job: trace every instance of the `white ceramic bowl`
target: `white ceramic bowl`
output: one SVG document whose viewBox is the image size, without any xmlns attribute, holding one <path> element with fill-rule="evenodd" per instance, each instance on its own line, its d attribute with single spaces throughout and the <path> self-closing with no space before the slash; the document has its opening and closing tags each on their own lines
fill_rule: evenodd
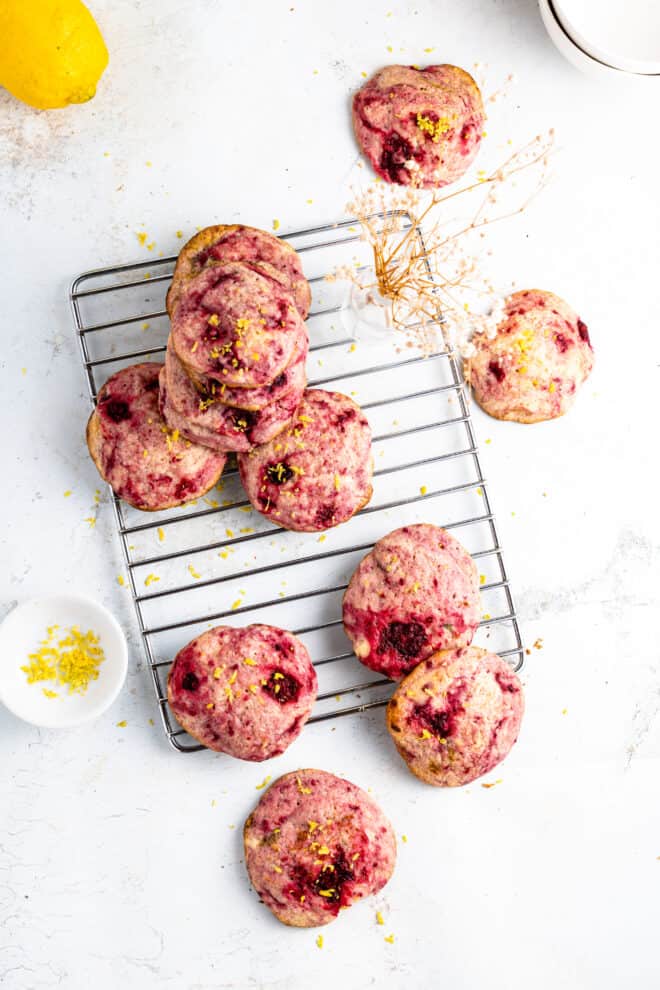
<svg viewBox="0 0 660 990">
<path fill-rule="evenodd" d="M 597 51 L 601 54 L 603 41 L 590 43 L 585 39 L 586 21 L 581 21 L 581 30 L 577 37 L 570 34 L 566 26 L 573 23 L 564 17 L 564 22 L 560 21 L 552 0 L 538 0 L 542 20 L 551 39 L 557 48 L 576 68 L 593 78 L 635 84 L 654 85 L 660 88 L 660 76 L 632 71 L 616 66 L 613 62 L 618 61 L 620 65 L 629 65 L 631 61 L 625 61 L 624 57 L 617 59 L 610 48 L 610 58 L 614 61 L 609 64 L 589 53 Z"/>
<path fill-rule="evenodd" d="M 125 681 L 127 670 L 127 647 L 123 631 L 114 617 L 107 609 L 90 599 L 69 595 L 57 595 L 27 601 L 10 612 L 0 626 L 0 701 L 19 718 L 38 726 L 52 728 L 67 728 L 79 725 L 100 716 L 116 699 Z M 26 675 L 20 668 L 28 662 L 28 655 L 36 650 L 47 635 L 47 628 L 57 624 L 63 634 L 67 628 L 75 625 L 84 633 L 91 629 L 99 638 L 105 657 L 99 668 L 99 678 L 90 682 L 86 692 L 69 694 L 66 686 L 55 687 L 49 682 L 28 683 Z M 56 689 L 59 697 L 47 698 L 43 692 L 43 687 Z"/>
</svg>

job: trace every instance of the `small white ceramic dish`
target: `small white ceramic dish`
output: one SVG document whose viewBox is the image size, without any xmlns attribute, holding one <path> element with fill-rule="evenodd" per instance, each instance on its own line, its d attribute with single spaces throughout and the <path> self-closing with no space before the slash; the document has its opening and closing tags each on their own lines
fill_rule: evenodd
<svg viewBox="0 0 660 990">
<path fill-rule="evenodd" d="M 90 599 L 71 595 L 55 595 L 24 602 L 9 613 L 0 626 L 0 701 L 17 716 L 34 725 L 49 728 L 67 728 L 76 726 L 98 717 L 115 701 L 125 681 L 127 670 L 127 647 L 123 631 L 114 617 L 106 608 Z M 77 626 L 84 633 L 91 629 L 99 638 L 105 657 L 99 668 L 99 678 L 90 682 L 86 692 L 69 694 L 66 685 L 56 686 L 49 682 L 28 683 L 26 675 L 20 668 L 28 662 L 28 655 L 36 650 L 47 635 L 47 628 L 57 624 L 62 634 L 71 626 Z M 58 691 L 58 698 L 48 698 L 43 692 L 44 687 Z"/>
<path fill-rule="evenodd" d="M 640 43 L 635 47 L 635 37 L 643 32 L 639 25 L 642 14 L 638 12 L 637 35 L 629 29 L 622 33 L 621 47 L 615 45 L 617 19 L 598 19 L 605 9 L 602 3 L 592 9 L 590 4 L 576 0 L 572 6 L 570 0 L 559 0 L 559 9 L 556 0 L 539 0 L 540 13 L 548 34 L 557 48 L 576 68 L 593 78 L 660 86 L 660 76 L 648 70 L 656 64 L 648 55 L 649 51 Z M 645 66 L 645 71 L 628 67 L 634 65 Z M 625 17 L 617 0 L 618 16 Z M 637 51 L 637 59 L 630 54 Z"/>
</svg>

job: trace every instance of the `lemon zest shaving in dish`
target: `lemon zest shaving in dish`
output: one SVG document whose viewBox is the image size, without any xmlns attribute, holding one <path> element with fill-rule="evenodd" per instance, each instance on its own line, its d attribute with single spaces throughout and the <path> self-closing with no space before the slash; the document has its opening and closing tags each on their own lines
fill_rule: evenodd
<svg viewBox="0 0 660 990">
<path fill-rule="evenodd" d="M 29 684 L 46 681 L 53 681 L 57 684 L 67 686 L 69 693 L 85 693 L 91 680 L 98 680 L 100 664 L 106 659 L 103 650 L 99 644 L 99 638 L 92 630 L 82 633 L 78 626 L 71 626 L 61 638 L 55 638 L 60 625 L 53 625 L 47 628 L 47 637 L 40 642 L 39 648 L 28 656 L 28 664 L 21 666 L 21 670 L 25 673 Z M 48 697 L 56 697 L 58 693 L 44 688 L 43 692 Z"/>
<path fill-rule="evenodd" d="M 376 920 L 378 925 L 384 925 L 384 919 L 382 913 L 378 910 L 376 913 Z"/>
<path fill-rule="evenodd" d="M 319 949 L 323 948 L 324 941 L 322 935 L 318 935 L 316 939 L 316 944 Z M 302 902 L 302 897 L 301 899 L 301 904 Z"/>
<path fill-rule="evenodd" d="M 271 776 L 266 776 L 262 782 L 260 784 L 256 785 L 255 789 L 260 790 L 267 786 L 271 779 L 272 779 Z"/>
</svg>

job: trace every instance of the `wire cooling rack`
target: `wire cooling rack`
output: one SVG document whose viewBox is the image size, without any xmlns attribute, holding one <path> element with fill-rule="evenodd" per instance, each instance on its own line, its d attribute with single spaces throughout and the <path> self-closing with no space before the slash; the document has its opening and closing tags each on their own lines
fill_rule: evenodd
<svg viewBox="0 0 660 990">
<path fill-rule="evenodd" d="M 523 664 L 523 648 L 512 595 L 479 458 L 466 395 L 457 363 L 448 350 L 425 358 L 412 351 L 397 353 L 392 343 L 356 343 L 342 323 L 347 304 L 346 284 L 325 279 L 337 266 L 369 264 L 368 247 L 360 240 L 355 220 L 286 234 L 301 256 L 314 296 L 308 322 L 311 344 L 308 368 L 309 384 L 350 393 L 367 413 L 372 427 L 375 464 L 373 497 L 369 505 L 348 523 L 320 535 L 284 532 L 250 508 L 231 460 L 217 488 L 193 504 L 159 513 L 141 513 L 112 496 L 113 508 L 142 640 L 167 739 L 181 753 L 203 748 L 180 728 L 167 706 L 166 678 L 173 657 L 185 643 L 213 625 L 265 622 L 291 629 L 305 641 L 319 674 L 319 693 L 311 723 L 386 705 L 393 682 L 372 674 L 356 660 L 341 626 L 341 597 L 354 568 L 377 539 L 401 525 L 423 521 L 438 524 L 455 533 L 476 560 L 481 576 L 483 619 L 475 639 L 506 658 L 518 670 Z M 72 281 L 70 297 L 91 399 L 95 403 L 100 386 L 111 374 L 130 363 L 163 357 L 169 326 L 164 302 L 176 257 L 168 257 L 85 272 Z"/>
</svg>

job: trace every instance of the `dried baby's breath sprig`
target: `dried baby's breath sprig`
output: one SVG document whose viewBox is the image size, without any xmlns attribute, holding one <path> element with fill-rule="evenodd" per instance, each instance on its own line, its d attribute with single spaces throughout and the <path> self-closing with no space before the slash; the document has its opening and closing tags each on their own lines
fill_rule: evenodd
<svg viewBox="0 0 660 990">
<path fill-rule="evenodd" d="M 435 353 L 442 346 L 462 352 L 468 358 L 473 349 L 470 340 L 474 333 L 493 335 L 503 313 L 504 301 L 479 266 L 484 247 L 475 245 L 475 236 L 480 243 L 489 224 L 522 213 L 546 182 L 554 133 L 538 136 L 511 155 L 492 172 L 478 171 L 477 180 L 452 191 L 425 192 L 413 186 L 390 186 L 378 180 L 346 206 L 361 226 L 361 239 L 371 247 L 374 266 L 365 272 L 350 266 L 339 267 L 330 279 L 346 279 L 358 286 L 366 303 L 379 303 L 385 311 L 388 324 L 402 335 L 405 346 L 417 348 L 426 354 Z M 521 199 L 518 189 L 522 173 L 530 173 L 531 189 Z M 508 207 L 503 200 L 504 190 L 515 189 L 515 202 Z M 453 205 L 460 208 L 458 216 L 449 215 Z"/>
</svg>

